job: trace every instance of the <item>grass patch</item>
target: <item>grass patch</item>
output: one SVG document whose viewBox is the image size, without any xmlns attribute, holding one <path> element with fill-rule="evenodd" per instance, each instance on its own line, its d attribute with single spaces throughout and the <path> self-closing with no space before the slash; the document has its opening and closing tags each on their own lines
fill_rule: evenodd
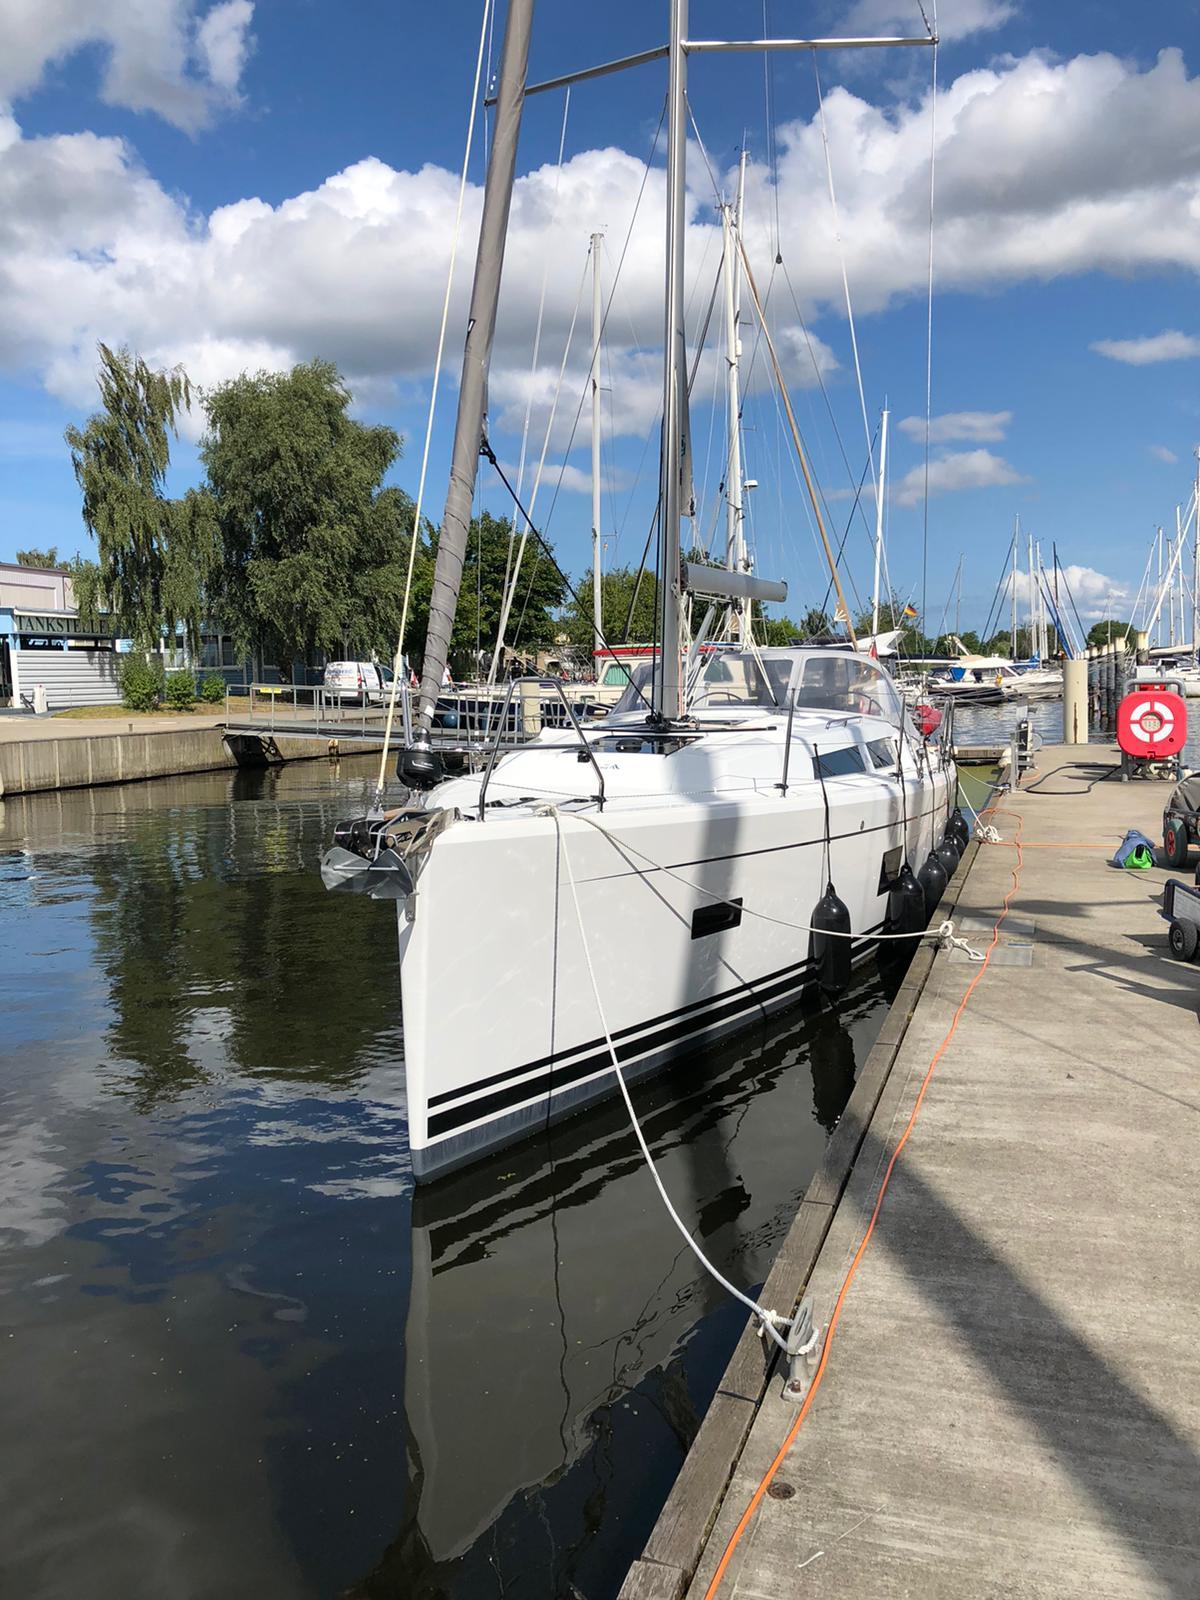
<svg viewBox="0 0 1200 1600">
<path fill-rule="evenodd" d="M 74 720 L 134 720 L 147 717 L 159 718 L 178 714 L 177 708 L 167 706 L 150 710 L 133 710 L 119 704 L 75 707 L 64 709 L 51 714 L 55 718 Z M 191 707 L 184 708 L 184 714 L 195 709 L 212 710 L 197 700 Z"/>
</svg>

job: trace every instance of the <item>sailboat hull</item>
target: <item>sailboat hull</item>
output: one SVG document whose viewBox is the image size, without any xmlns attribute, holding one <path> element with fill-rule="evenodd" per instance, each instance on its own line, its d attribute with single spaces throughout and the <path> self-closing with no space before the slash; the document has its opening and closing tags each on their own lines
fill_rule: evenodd
<svg viewBox="0 0 1200 1600">
<path fill-rule="evenodd" d="M 831 837 L 827 852 L 820 788 L 631 811 L 492 818 L 441 832 L 400 915 L 406 1084 L 413 1170 L 424 1182 L 617 1092 L 608 1038 L 630 1080 L 796 1003 L 816 978 L 808 922 L 830 878 L 850 910 L 856 957 L 868 954 L 884 927 L 888 885 L 905 852 L 898 783 L 865 775 L 827 781 Z M 907 855 L 916 867 L 942 834 L 953 767 L 908 782 Z"/>
</svg>

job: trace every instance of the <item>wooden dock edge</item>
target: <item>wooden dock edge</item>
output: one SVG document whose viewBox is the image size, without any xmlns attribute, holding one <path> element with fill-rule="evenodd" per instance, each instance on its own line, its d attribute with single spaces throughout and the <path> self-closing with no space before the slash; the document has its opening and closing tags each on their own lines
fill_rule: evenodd
<svg viewBox="0 0 1200 1600">
<path fill-rule="evenodd" d="M 777 1361 L 776 1347 L 758 1336 L 753 1323 L 748 1321 L 639 1560 L 630 1567 L 617 1600 L 681 1600 L 692 1580 Z M 845 1109 L 763 1286 L 760 1303 L 791 1316 L 801 1299 L 876 1108 L 929 977 L 938 948 L 933 943 L 922 943 L 915 953 L 875 1043 L 867 1057 Z M 954 912 L 980 847 L 973 838 L 933 920 L 941 921 Z"/>
</svg>

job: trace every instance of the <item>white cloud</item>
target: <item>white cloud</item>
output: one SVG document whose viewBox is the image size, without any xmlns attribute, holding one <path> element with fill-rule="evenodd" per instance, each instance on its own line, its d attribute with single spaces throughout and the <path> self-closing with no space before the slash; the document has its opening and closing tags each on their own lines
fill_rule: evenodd
<svg viewBox="0 0 1200 1600">
<path fill-rule="evenodd" d="M 237 103 L 241 72 L 252 44 L 249 28 L 253 12 L 252 0 L 226 0 L 199 16 L 195 0 L 112 0 L 105 6 L 93 0 L 0 0 L 0 100 L 13 102 L 37 87 L 48 68 L 88 46 L 98 45 L 108 52 L 100 91 L 105 102 L 137 111 L 151 111 L 191 133 L 206 125 L 219 109 Z"/>
<path fill-rule="evenodd" d="M 914 0 L 855 0 L 838 31 L 847 34 L 900 34 L 920 38 L 926 31 Z M 992 31 L 1000 27 L 1016 14 L 1018 6 L 1010 0 L 944 0 L 938 12 L 938 32 L 941 42 L 950 43 L 979 32 Z"/>
<path fill-rule="evenodd" d="M 959 441 L 974 443 L 998 442 L 1004 438 L 1013 415 L 1010 410 L 994 412 L 963 412 L 949 413 L 931 418 L 929 437 L 932 445 Z M 912 439 L 923 441 L 925 436 L 925 418 L 916 416 L 903 419 L 899 424 L 899 429 Z"/>
<path fill-rule="evenodd" d="M 928 474 L 928 491 L 930 498 L 945 493 L 971 489 L 1018 484 L 1029 481 L 1006 461 L 983 448 L 975 450 L 948 454 L 931 461 Z M 895 487 L 895 497 L 898 504 L 910 507 L 921 502 L 925 492 L 925 468 L 923 464 L 910 469 Z"/>
<path fill-rule="evenodd" d="M 210 382 L 248 363 L 276 367 L 318 354 L 336 361 L 361 388 L 423 382 L 431 365 L 453 222 L 457 177 L 436 165 L 405 172 L 371 156 L 274 205 L 248 196 L 204 215 L 156 182 L 124 142 L 87 133 L 30 139 L 0 110 L 0 366 L 33 374 L 75 406 L 92 402 L 95 340 L 130 344 L 159 365 L 183 360 L 197 379 Z M 1188 78 L 1178 51 L 1166 51 L 1147 69 L 1103 55 L 1058 62 L 1033 55 L 963 74 L 939 92 L 937 278 L 943 288 L 974 289 L 1089 270 L 1200 269 L 1200 177 L 1191 130 L 1200 125 L 1200 81 Z M 642 157 L 609 147 L 524 173 L 516 185 L 492 386 L 493 411 L 507 429 L 523 417 L 541 281 L 548 260 L 545 324 L 531 438 L 540 440 L 593 225 L 608 224 L 607 272 L 623 246 L 643 172 Z M 841 87 L 825 96 L 847 271 L 861 315 L 923 292 L 927 269 L 928 97 L 877 105 Z M 157 19 L 158 52 L 125 21 L 132 7 L 97 8 L 80 0 L 57 0 L 32 49 L 32 5 L 0 0 L 0 16 L 19 21 L 3 66 L 10 92 L 87 37 L 109 42 L 111 70 L 131 105 L 158 83 L 162 110 L 186 121 L 231 92 L 245 42 L 249 0 L 229 0 L 199 17 L 189 0 L 145 0 L 136 14 Z M 780 129 L 779 190 L 783 256 L 806 319 L 832 311 L 814 348 L 823 372 L 846 360 L 839 247 L 832 228 L 819 123 L 797 120 Z M 610 321 L 613 410 L 620 430 L 644 433 L 658 408 L 663 177 L 656 164 L 630 236 L 618 299 Z M 719 245 L 702 163 L 693 167 L 688 234 L 693 330 L 707 303 Z M 765 221 L 776 213 L 766 168 L 748 169 L 748 247 L 761 287 L 769 281 L 775 249 Z M 807 346 L 781 287 L 771 297 L 781 355 L 795 384 L 816 381 Z M 469 189 L 452 328 L 462 327 L 481 194 Z M 942 439 L 984 444 L 1003 413 L 963 413 Z M 562 413 L 573 417 L 587 360 L 585 331 L 574 353 Z M 752 382 L 764 381 L 761 352 Z"/>
<path fill-rule="evenodd" d="M 1177 464 L 1179 457 L 1167 447 L 1160 444 L 1153 444 L 1148 447 L 1149 452 L 1154 458 L 1163 463 L 1169 465 Z"/>
<path fill-rule="evenodd" d="M 1064 611 L 1072 615 L 1068 593 L 1085 624 L 1104 618 L 1128 619 L 1134 596 L 1130 588 L 1119 580 L 1088 566 L 1071 564 L 1059 567 L 1060 581 L 1060 598 Z M 1017 570 L 1015 586 L 1019 607 L 1028 607 L 1031 586 L 1028 571 Z M 1005 596 L 1011 594 L 1014 585 L 1011 574 L 1004 588 Z"/>
<path fill-rule="evenodd" d="M 247 57 L 253 42 L 249 30 L 253 12 L 252 0 L 225 0 L 215 7 L 201 20 L 196 32 L 197 54 L 204 64 L 209 81 L 217 88 L 236 97 Z"/>
<path fill-rule="evenodd" d="M 1157 335 L 1136 339 L 1095 341 L 1089 346 L 1093 351 L 1110 359 L 1136 366 L 1200 356 L 1200 339 L 1175 330 L 1167 330 Z"/>
</svg>

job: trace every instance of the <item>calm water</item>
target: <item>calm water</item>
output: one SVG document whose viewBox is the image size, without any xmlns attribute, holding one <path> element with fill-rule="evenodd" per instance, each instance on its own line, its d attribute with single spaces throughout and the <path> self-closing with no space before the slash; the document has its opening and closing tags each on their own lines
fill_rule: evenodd
<svg viewBox="0 0 1200 1600">
<path fill-rule="evenodd" d="M 406 1157 L 394 910 L 322 891 L 314 866 L 334 819 L 359 804 L 371 779 L 361 760 L 56 795 L 0 804 L 0 986 L 5 1024 L 0 1041 L 0 1407 L 8 1447 L 0 1458 L 0 1590 L 32 1600 L 48 1597 L 254 1597 L 610 1597 L 643 1543 L 743 1322 L 700 1276 L 660 1209 L 619 1110 L 609 1105 L 415 1197 Z M 637 1094 L 667 1184 L 717 1261 L 743 1283 L 761 1282 L 885 1013 L 884 982 L 868 971 L 838 1011 L 800 1011 L 660 1078 Z"/>
</svg>

